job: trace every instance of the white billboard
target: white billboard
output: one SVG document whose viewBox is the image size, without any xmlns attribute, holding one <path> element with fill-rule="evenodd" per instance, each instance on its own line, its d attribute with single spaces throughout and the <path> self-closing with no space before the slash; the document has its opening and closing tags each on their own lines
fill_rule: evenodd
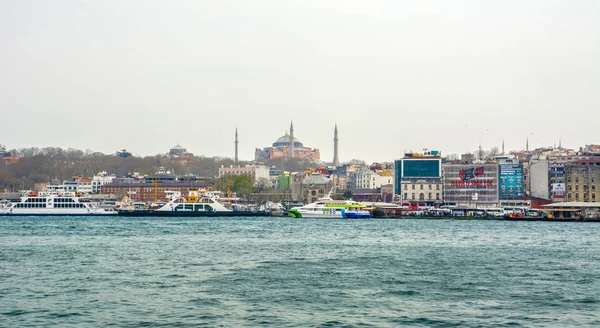
<svg viewBox="0 0 600 328">
<path fill-rule="evenodd" d="M 551 183 L 551 188 L 552 192 L 562 192 L 566 191 L 565 184 L 563 183 L 553 183 L 552 185 Z"/>
</svg>

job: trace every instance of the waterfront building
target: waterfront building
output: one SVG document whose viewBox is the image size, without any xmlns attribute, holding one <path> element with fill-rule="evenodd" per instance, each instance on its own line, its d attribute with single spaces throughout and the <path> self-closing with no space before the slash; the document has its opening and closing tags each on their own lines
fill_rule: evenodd
<svg viewBox="0 0 600 328">
<path fill-rule="evenodd" d="M 523 164 L 522 164 L 518 160 L 514 161 L 501 161 L 498 165 L 498 171 L 499 199 L 504 200 L 522 200 L 525 196 L 525 181 Z"/>
<path fill-rule="evenodd" d="M 95 194 L 99 194 L 101 186 L 111 183 L 116 177 L 115 175 L 108 175 L 106 171 L 102 171 L 97 174 L 93 177 L 92 178 L 92 193 Z"/>
<path fill-rule="evenodd" d="M 549 199 L 555 202 L 563 202 L 567 200 L 565 173 L 565 167 L 570 164 L 582 160 L 591 160 L 599 158 L 588 153 L 581 151 L 577 154 L 572 150 L 562 148 L 558 148 L 550 151 L 541 151 L 539 148 L 528 163 L 528 170 L 526 170 L 526 189 L 528 195 L 544 199 Z"/>
<path fill-rule="evenodd" d="M 206 188 L 211 186 L 215 183 L 213 179 L 198 179 L 198 180 L 186 182 L 138 182 L 134 183 L 122 182 L 114 182 L 101 186 L 101 194 L 106 195 L 110 197 L 119 199 L 128 196 L 132 200 L 137 202 L 166 201 L 168 200 L 165 193 L 167 191 L 175 191 L 179 192 L 183 195 L 187 195 L 189 190 L 192 189 Z"/>
<path fill-rule="evenodd" d="M 302 200 L 306 203 L 310 203 L 314 202 L 318 199 L 327 196 L 333 187 L 333 182 L 330 178 L 323 175 L 317 172 L 313 172 L 304 179 L 301 184 L 301 190 Z"/>
<path fill-rule="evenodd" d="M 475 207 L 494 207 L 498 205 L 499 201 L 499 188 L 498 183 L 499 179 L 499 167 L 497 163 L 491 164 L 445 164 L 443 167 L 444 174 L 443 179 L 443 201 L 456 203 L 457 205 Z"/>
<path fill-rule="evenodd" d="M 550 174 L 557 175 L 557 168 L 552 169 L 550 168 L 548 159 L 542 159 L 529 163 L 528 170 L 528 181 L 529 187 L 527 192 L 528 196 L 546 200 L 551 199 L 550 188 Z M 556 192 L 553 199 L 564 199 L 564 183 L 559 183 L 553 186 L 555 188 L 560 188 L 560 196 L 558 189 L 554 189 L 551 191 Z M 564 176 L 564 170 L 563 172 L 561 176 Z"/>
<path fill-rule="evenodd" d="M 255 182 L 262 178 L 266 179 L 270 179 L 270 168 L 265 165 L 254 165 L 248 164 L 243 166 L 239 165 L 231 165 L 228 167 L 223 166 L 223 165 L 219 168 L 218 175 L 219 178 L 225 175 L 247 175 Z"/>
<path fill-rule="evenodd" d="M 320 153 L 319 149 L 306 147 L 294 135 L 293 123 L 290 126 L 290 133 L 287 132 L 273 143 L 271 147 L 266 147 L 261 149 L 257 148 L 255 151 L 255 161 L 266 161 L 274 159 L 290 158 L 305 159 L 309 159 L 313 161 L 317 161 L 320 160 Z"/>
<path fill-rule="evenodd" d="M 375 172 L 368 168 L 364 167 L 355 171 L 350 174 L 349 184 L 349 188 L 353 190 L 356 189 L 366 189 L 368 190 L 380 188 L 383 185 L 393 184 L 393 174 L 386 170 L 379 172 Z"/>
<path fill-rule="evenodd" d="M 580 160 L 565 165 L 565 169 L 567 202 L 600 202 L 600 159 L 587 159 L 585 160 Z"/>
<path fill-rule="evenodd" d="M 405 154 L 404 158 L 394 162 L 394 191 L 398 198 L 403 202 L 426 202 L 430 204 L 444 200 L 442 184 L 442 161 L 440 151 L 433 150 L 422 154 L 410 152 Z"/>
<path fill-rule="evenodd" d="M 588 220 L 590 219 L 596 221 L 600 219 L 600 203 L 596 202 L 564 202 L 560 203 L 545 204 L 540 207 L 551 214 L 556 220 L 565 219 Z"/>
<path fill-rule="evenodd" d="M 401 198 L 402 202 L 415 203 L 431 203 L 443 201 L 443 188 L 441 180 L 411 180 L 406 180 L 401 183 Z"/>
<path fill-rule="evenodd" d="M 92 179 L 84 177 L 80 177 L 76 178 L 77 187 L 76 191 L 79 193 L 84 194 L 92 194 L 93 190 Z"/>
</svg>

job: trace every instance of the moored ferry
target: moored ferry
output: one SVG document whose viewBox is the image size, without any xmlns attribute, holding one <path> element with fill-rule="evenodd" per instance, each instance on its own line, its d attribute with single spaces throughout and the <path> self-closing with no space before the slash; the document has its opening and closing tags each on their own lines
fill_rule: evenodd
<svg viewBox="0 0 600 328">
<path fill-rule="evenodd" d="M 85 216 L 116 215 L 116 211 L 109 209 L 100 208 L 91 202 L 81 202 L 81 195 L 71 192 L 27 192 L 22 196 L 18 202 L 7 202 L 4 207 L 0 207 L 0 215 L 9 216 Z"/>
<path fill-rule="evenodd" d="M 371 214 L 367 209 L 367 205 L 350 200 L 333 200 L 328 196 L 317 200 L 316 202 L 305 205 L 304 206 L 291 208 L 289 211 L 290 216 L 294 218 L 316 218 L 339 219 L 367 218 L 371 218 Z"/>
<path fill-rule="evenodd" d="M 262 211 L 238 211 L 227 208 L 213 195 L 201 194 L 196 190 L 190 190 L 187 198 L 182 197 L 181 193 L 177 191 L 165 191 L 166 196 L 169 200 L 167 203 L 159 205 L 154 204 L 146 208 L 142 208 L 131 206 L 123 206 L 117 210 L 120 216 L 131 216 L 135 217 L 140 216 L 165 217 L 217 217 L 250 216 L 270 216 L 270 212 Z"/>
</svg>

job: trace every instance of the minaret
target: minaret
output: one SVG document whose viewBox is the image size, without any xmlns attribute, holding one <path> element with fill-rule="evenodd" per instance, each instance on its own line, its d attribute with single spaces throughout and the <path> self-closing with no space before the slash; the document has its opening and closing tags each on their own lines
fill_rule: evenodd
<svg viewBox="0 0 600 328">
<path fill-rule="evenodd" d="M 238 162 L 238 142 L 239 144 L 238 137 L 238 131 L 236 126 L 235 135 L 235 155 L 234 160 L 237 165 Z"/>
<path fill-rule="evenodd" d="M 526 143 L 526 151 L 529 151 L 529 143 L 528 138 L 527 136 Z"/>
<path fill-rule="evenodd" d="M 340 164 L 338 154 L 338 133 L 337 124 L 335 125 L 334 134 L 334 150 L 333 165 L 336 166 Z"/>
<path fill-rule="evenodd" d="M 294 137 L 293 122 L 291 122 L 290 127 L 290 133 L 289 137 L 290 139 L 290 146 L 289 150 L 288 157 L 293 158 L 294 158 L 295 147 L 294 144 Z"/>
<path fill-rule="evenodd" d="M 500 154 L 505 155 L 505 147 L 504 138 L 502 141 L 502 153 Z"/>
<path fill-rule="evenodd" d="M 559 149 L 562 149 L 562 137 L 560 137 L 559 140 Z"/>
</svg>

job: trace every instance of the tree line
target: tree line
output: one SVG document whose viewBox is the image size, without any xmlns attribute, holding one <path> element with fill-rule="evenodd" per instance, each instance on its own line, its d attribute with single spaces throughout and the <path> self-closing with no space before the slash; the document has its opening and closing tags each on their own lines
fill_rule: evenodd
<svg viewBox="0 0 600 328">
<path fill-rule="evenodd" d="M 114 174 L 118 177 L 123 177 L 136 171 L 142 174 L 153 174 L 160 168 L 168 169 L 178 175 L 193 174 L 205 177 L 217 177 L 219 166 L 232 164 L 233 160 L 227 158 L 213 157 L 192 157 L 186 165 L 178 161 L 172 161 L 167 156 L 160 154 L 153 156 L 138 157 L 132 156 L 124 158 L 111 154 L 105 154 L 88 150 L 84 151 L 70 148 L 66 149 L 55 147 L 42 148 L 32 147 L 30 148 L 11 150 L 12 155 L 19 157 L 20 161 L 16 163 L 9 163 L 5 161 L 0 161 L 0 189 L 12 190 L 29 189 L 36 183 L 68 180 L 75 176 L 90 177 L 105 170 L 108 174 Z"/>
<path fill-rule="evenodd" d="M 90 177 L 105 170 L 108 174 L 114 174 L 118 177 L 124 177 L 133 172 L 152 175 L 160 168 L 168 169 L 177 175 L 193 174 L 202 177 L 218 177 L 218 167 L 234 165 L 232 158 L 196 156 L 192 157 L 184 164 L 176 160 L 170 160 L 166 154 L 160 154 L 142 157 L 130 156 L 125 157 L 88 150 L 83 151 L 71 148 L 47 147 L 43 148 L 32 147 L 11 150 L 12 155 L 20 159 L 19 163 L 10 163 L 0 160 L 0 189 L 5 189 L 9 191 L 33 188 L 35 183 L 61 182 L 70 179 L 75 176 Z M 291 171 L 295 172 L 318 166 L 309 160 L 290 159 L 277 159 L 264 164 L 282 171 Z M 241 161 L 240 166 L 248 163 Z"/>
</svg>

